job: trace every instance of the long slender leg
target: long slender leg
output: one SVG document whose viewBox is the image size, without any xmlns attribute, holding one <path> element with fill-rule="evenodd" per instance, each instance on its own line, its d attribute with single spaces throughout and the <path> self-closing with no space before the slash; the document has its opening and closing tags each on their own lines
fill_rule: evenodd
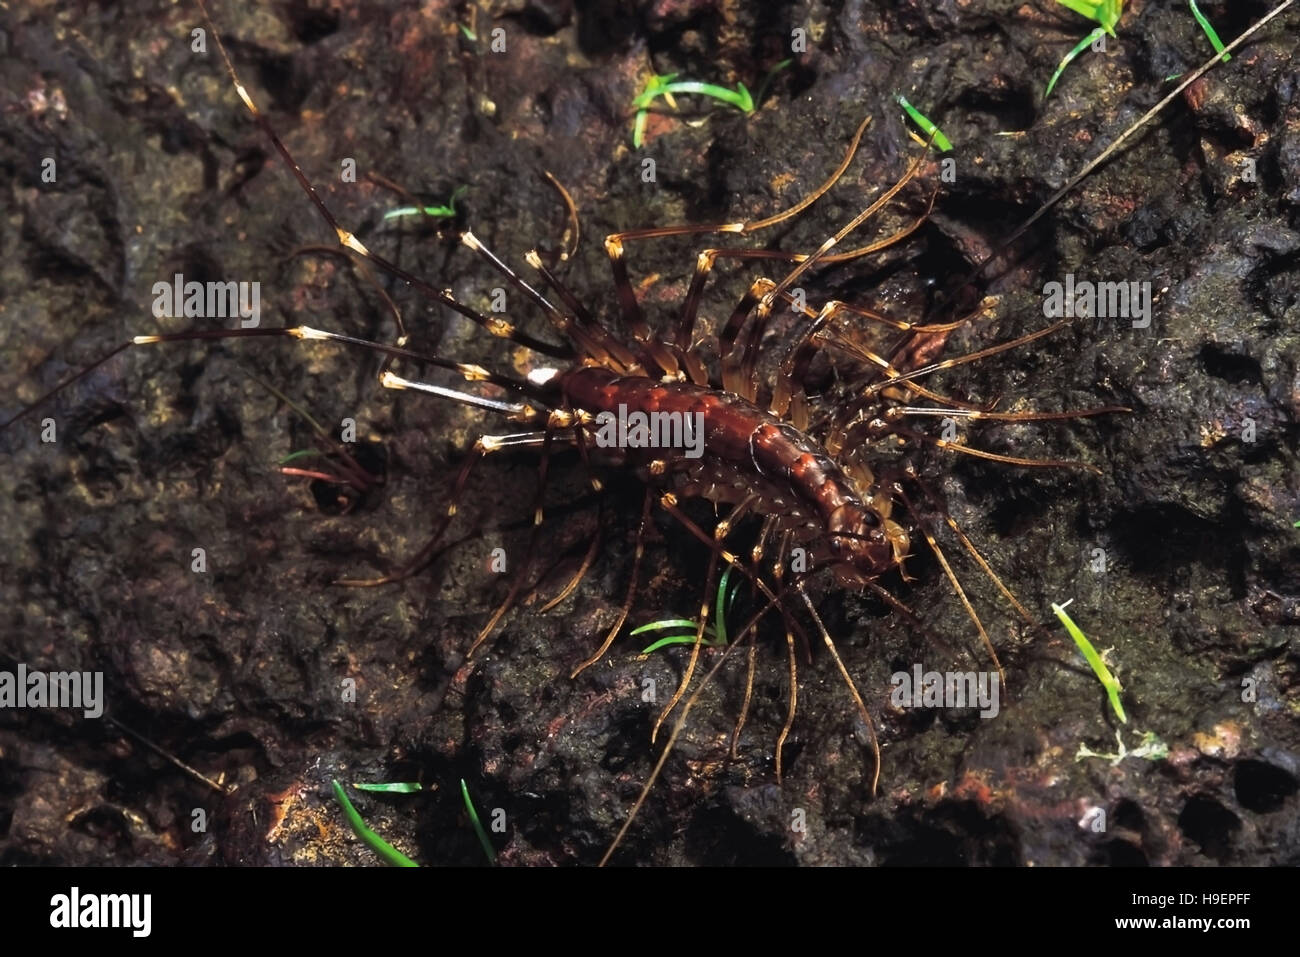
<svg viewBox="0 0 1300 957">
<path fill-rule="evenodd" d="M 487 381 L 539 404 L 545 409 L 548 405 L 539 390 L 530 383 L 486 370 L 481 366 L 448 360 L 436 355 L 323 331 L 304 326 L 293 327 L 214 330 L 193 330 L 184 332 L 137 336 L 118 346 L 61 382 L 0 425 L 1 433 L 61 391 L 84 378 L 119 354 L 132 347 L 166 343 L 244 338 L 281 338 L 330 342 L 371 351 L 398 358 L 404 358 L 457 372 L 468 381 Z M 444 397 L 506 415 L 521 421 L 532 421 L 538 419 L 539 411 L 536 407 L 520 402 L 504 402 L 453 390 L 443 390 Z"/>
<path fill-rule="evenodd" d="M 545 282 L 561 299 L 577 321 L 580 333 L 592 341 L 588 354 L 599 361 L 604 355 L 614 361 L 604 363 L 622 371 L 637 369 L 640 363 L 635 354 L 604 327 L 550 269 L 545 266 L 536 250 L 531 250 L 524 256 L 527 263 L 539 272 Z"/>
<path fill-rule="evenodd" d="M 938 543 L 928 523 L 919 514 L 909 498 L 900 486 L 898 491 L 909 511 L 915 518 L 931 550 L 939 562 L 968 615 L 976 627 L 981 639 L 997 670 L 1003 687 L 1006 686 L 1005 673 L 989 636 L 979 616 Z"/>
<path fill-rule="evenodd" d="M 650 331 L 628 275 L 624 255 L 624 245 L 630 241 L 675 236 L 720 233 L 744 234 L 762 230 L 793 218 L 831 189 L 847 169 L 855 155 L 862 136 L 871 120 L 869 116 L 860 123 L 840 164 L 822 184 L 794 205 L 774 215 L 756 221 L 713 224 L 687 224 L 646 228 L 611 234 L 605 239 L 605 248 L 610 261 L 624 323 L 633 336 L 640 342 L 650 341 Z M 689 351 L 695 310 L 705 277 L 712 266 L 712 258 L 701 254 L 691 286 L 691 292 L 675 341 L 681 351 Z"/>
<path fill-rule="evenodd" d="M 918 487 L 929 504 L 942 515 L 946 523 L 966 548 L 976 562 L 1017 612 L 1026 622 L 1032 625 L 1036 623 L 1034 619 L 996 573 L 989 563 L 952 516 L 937 495 L 916 475 L 914 470 L 908 469 L 908 476 Z"/>
<path fill-rule="evenodd" d="M 537 489 L 534 502 L 534 518 L 526 549 L 524 561 L 519 565 L 506 597 L 477 636 L 465 656 L 470 658 L 493 631 L 504 615 L 512 608 L 530 573 L 538 547 L 540 531 L 544 518 L 543 506 L 549 467 L 550 453 L 556 432 L 549 430 L 544 434 L 538 469 Z"/>
<path fill-rule="evenodd" d="M 743 376 L 752 377 L 757 363 L 759 347 L 768 325 L 776 298 L 783 297 L 800 271 L 811 267 L 815 261 L 823 264 L 847 257 L 854 258 L 894 245 L 910 235 L 928 219 L 936 194 L 932 194 L 929 206 L 914 222 L 895 233 L 841 256 L 818 255 L 828 249 L 833 240 L 828 240 L 818 251 L 810 256 L 797 258 L 795 270 L 760 299 L 746 338 L 742 363 Z M 898 190 L 917 169 L 915 164 L 905 178 L 859 216 L 858 223 L 870 215 Z M 855 226 L 851 223 L 836 235 L 842 235 Z"/>
<path fill-rule="evenodd" d="M 794 587 L 803 600 L 819 631 L 824 643 L 830 652 L 869 732 L 875 765 L 871 791 L 872 797 L 876 795 L 881 768 L 881 759 L 880 748 L 873 722 L 863 699 L 841 658 L 831 637 L 804 588 L 802 582 L 797 582 Z"/>
<path fill-rule="evenodd" d="M 545 613 L 557 606 L 573 593 L 592 566 L 598 553 L 602 538 L 600 531 L 601 520 L 604 510 L 604 496 L 601 497 L 597 515 L 597 532 L 591 536 L 591 540 L 578 569 L 561 591 L 540 607 L 540 611 Z"/>
<path fill-rule="evenodd" d="M 987 460 L 1024 467 L 1047 468 L 1074 468 L 1092 472 L 1098 475 L 1103 474 L 1101 469 L 1088 463 L 1075 460 L 1034 459 L 1003 455 L 961 444 L 889 423 L 881 422 L 882 428 L 872 431 L 868 422 L 868 434 L 878 437 L 893 435 L 936 446 L 936 447 Z"/>
<path fill-rule="evenodd" d="M 778 736 L 775 748 L 775 774 L 777 783 L 781 784 L 783 769 L 783 750 L 795 720 L 797 705 L 798 671 L 795 644 L 789 613 L 783 608 L 782 611 L 785 627 L 790 687 L 786 720 Z"/>
<path fill-rule="evenodd" d="M 456 300 L 449 290 L 439 289 L 379 255 L 370 251 L 353 233 L 342 226 L 321 198 L 315 187 L 256 105 L 240 79 L 219 32 L 215 28 L 204 2 L 199 0 L 199 5 L 215 40 L 222 60 L 241 100 L 317 210 L 321 218 L 334 234 L 339 246 L 352 251 L 383 271 L 406 283 L 428 299 L 441 303 L 482 324 L 486 319 Z M 486 320 L 492 333 L 513 339 L 538 352 L 558 357 L 568 357 L 573 354 L 571 349 L 528 337 L 500 320 Z M 467 244 L 481 251 L 486 251 L 466 232 Z M 499 268 L 505 268 L 494 256 L 491 260 Z M 536 301 L 542 297 L 534 292 L 532 297 Z M 507 278 L 512 274 L 506 269 Z"/>
<path fill-rule="evenodd" d="M 569 677 L 575 677 L 587 668 L 598 662 L 605 654 L 622 628 L 629 614 L 635 597 L 639 571 L 644 553 L 644 536 L 649 523 L 654 494 L 652 490 L 647 486 L 645 493 L 640 520 L 636 535 L 632 568 L 627 593 L 617 618 L 600 646 L 595 653 L 576 667 Z"/>
<path fill-rule="evenodd" d="M 711 551 L 705 581 L 705 592 L 701 607 L 695 638 L 692 644 L 690 656 L 678 688 L 653 725 L 651 735 L 651 743 L 656 740 L 658 732 L 664 721 L 671 713 L 683 696 L 692 678 L 702 644 L 704 632 L 706 628 L 711 604 L 711 593 L 717 573 L 718 555 L 717 551 Z"/>
<path fill-rule="evenodd" d="M 548 433 L 530 432 L 496 436 L 483 435 L 476 441 L 457 474 L 445 512 L 436 525 L 430 538 L 417 554 L 408 560 L 394 573 L 372 579 L 345 579 L 334 581 L 336 585 L 351 587 L 373 587 L 402 581 L 418 573 L 426 567 L 446 531 L 457 513 L 459 502 L 474 467 L 490 453 L 504 449 L 539 445 Z"/>
<path fill-rule="evenodd" d="M 779 593 L 771 598 L 750 620 L 734 641 L 725 648 L 715 664 L 706 674 L 679 712 L 668 737 L 651 773 L 630 810 L 620 830 L 601 859 L 599 866 L 604 866 L 619 846 L 658 778 L 685 724 L 687 718 L 702 694 L 736 648 L 742 645 L 764 615 L 780 604 L 781 597 Z"/>
<path fill-rule="evenodd" d="M 715 526 L 713 538 L 716 547 L 710 551 L 710 562 L 695 641 L 692 647 L 692 653 L 680 684 L 672 699 L 661 714 L 653 727 L 651 738 L 653 742 L 661 725 L 675 707 L 689 685 L 697 660 L 712 603 L 713 583 L 719 557 L 723 550 L 723 543 L 735 524 L 749 509 L 759 496 L 749 495 L 735 506 L 730 513 Z"/>
</svg>

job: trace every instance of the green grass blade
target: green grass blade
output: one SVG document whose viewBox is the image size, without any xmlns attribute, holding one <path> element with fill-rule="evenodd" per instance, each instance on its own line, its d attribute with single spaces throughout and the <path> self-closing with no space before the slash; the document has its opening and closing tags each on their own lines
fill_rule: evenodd
<svg viewBox="0 0 1300 957">
<path fill-rule="evenodd" d="M 496 853 L 480 821 L 476 810 L 470 797 L 467 785 L 463 777 L 460 781 L 463 800 L 474 830 L 490 864 L 496 864 Z"/>
<path fill-rule="evenodd" d="M 1189 0 L 1189 4 L 1192 14 L 1207 36 L 1216 52 L 1223 53 L 1224 45 L 1209 21 L 1200 11 L 1195 0 Z M 1227 62 L 1232 58 L 1229 54 L 1224 53 L 1219 62 Z"/>
<path fill-rule="evenodd" d="M 1109 35 L 1114 36 L 1114 28 L 1117 24 L 1122 14 L 1122 0 L 1056 0 L 1059 4 L 1099 24 Z"/>
<path fill-rule="evenodd" d="M 1045 98 L 1050 97 L 1052 90 L 1063 72 L 1074 59 L 1105 33 L 1104 28 L 1099 27 L 1086 36 L 1083 40 L 1064 56 L 1050 80 L 1045 92 Z"/>
<path fill-rule="evenodd" d="M 694 629 L 696 627 L 696 623 L 686 619 L 671 619 L 667 620 L 662 620 L 641 626 L 631 632 L 630 635 L 635 636 L 642 633 L 653 630 L 661 630 L 667 628 L 674 628 L 678 627 Z"/>
<path fill-rule="evenodd" d="M 1053 603 L 1052 609 L 1076 644 L 1101 683 L 1105 688 L 1112 707 L 1122 723 L 1127 723 L 1127 719 L 1119 698 L 1119 692 L 1123 689 L 1119 681 L 1115 678 L 1091 643 L 1061 605 Z"/>
<path fill-rule="evenodd" d="M 787 58 L 780 61 L 765 75 L 752 99 L 756 105 L 762 103 L 765 95 L 769 86 L 776 74 L 790 66 L 793 62 L 793 58 Z"/>
<path fill-rule="evenodd" d="M 353 783 L 351 785 L 355 790 L 379 793 L 415 793 L 425 790 L 418 782 Z"/>
<path fill-rule="evenodd" d="M 726 610 L 727 584 L 733 567 L 729 564 L 722 574 L 717 591 L 716 600 L 716 620 L 714 628 L 719 644 L 725 645 L 727 641 L 727 636 L 725 620 Z"/>
<path fill-rule="evenodd" d="M 931 120 L 912 106 L 905 97 L 900 94 L 896 96 L 896 100 L 910 118 L 927 136 L 931 138 L 934 145 L 940 152 L 947 152 L 953 149 L 952 143 Z"/>
<path fill-rule="evenodd" d="M 751 113 L 754 108 L 753 99 L 743 83 L 738 83 L 735 91 L 713 84 L 696 81 L 681 81 L 657 85 L 652 85 L 633 102 L 634 107 L 643 108 L 649 105 L 657 96 L 667 94 L 695 94 L 709 96 L 736 107 L 746 113 Z"/>
<path fill-rule="evenodd" d="M 410 206 L 401 207 L 387 212 L 383 217 L 385 221 L 416 215 L 421 215 L 436 218 L 453 218 L 457 215 L 455 207 L 455 200 L 467 191 L 468 187 L 463 185 L 452 192 L 446 205 L 439 205 L 418 207 Z"/>
<path fill-rule="evenodd" d="M 283 466 L 295 461 L 307 458 L 322 457 L 326 454 L 316 449 L 305 449 L 293 452 L 281 459 L 277 464 Z"/>
<path fill-rule="evenodd" d="M 342 808 L 348 821 L 355 833 L 381 857 L 390 865 L 405 867 L 419 867 L 414 861 L 404 855 L 367 826 L 362 818 L 346 795 L 342 787 L 335 779 L 331 783 L 335 798 Z"/>
<path fill-rule="evenodd" d="M 641 655 L 647 655 L 663 647 L 674 645 L 683 645 L 694 644 L 696 640 L 696 632 L 691 632 L 663 638 L 642 650 Z M 717 639 L 713 634 L 711 629 L 707 629 L 701 641 L 702 646 L 715 647 L 725 646 L 725 642 Z"/>
</svg>

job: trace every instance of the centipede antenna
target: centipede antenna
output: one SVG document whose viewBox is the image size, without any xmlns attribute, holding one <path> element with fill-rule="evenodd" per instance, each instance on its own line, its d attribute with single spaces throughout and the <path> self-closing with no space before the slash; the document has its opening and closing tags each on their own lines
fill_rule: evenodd
<svg viewBox="0 0 1300 957">
<path fill-rule="evenodd" d="M 939 498 L 913 471 L 908 476 L 920 490 L 930 505 L 936 509 L 956 536 L 987 576 L 1022 618 L 1031 625 L 1036 624 L 1035 620 L 1011 591 L 959 525 Z"/>
<path fill-rule="evenodd" d="M 860 344 L 843 338 L 839 331 L 832 327 L 827 329 L 820 341 L 824 345 L 838 349 L 851 356 L 879 367 L 890 378 L 886 385 L 911 390 L 921 397 L 956 408 L 984 408 L 974 403 L 941 394 L 912 381 L 908 374 L 896 368 L 889 360 Z M 830 420 L 836 423 L 840 423 L 857 415 L 863 404 L 859 401 L 852 404 L 847 409 L 838 411 Z"/>
<path fill-rule="evenodd" d="M 909 498 L 900 486 L 898 490 L 909 510 L 913 514 L 922 533 L 971 620 L 975 625 L 980 637 L 998 672 L 1002 686 L 1006 687 L 1005 673 L 989 636 L 979 616 L 938 543 L 928 523 L 917 512 Z"/>
<path fill-rule="evenodd" d="M 1038 468 L 1067 468 L 1084 470 L 1099 475 L 1103 474 L 1101 469 L 1088 463 L 1075 460 L 1034 459 L 997 454 L 902 427 L 891 423 L 888 430 L 892 434 L 933 445 L 939 448 L 983 459 L 1021 467 Z"/>
<path fill-rule="evenodd" d="M 1052 334 L 1069 325 L 1072 320 L 1064 319 L 1043 328 L 1010 340 L 970 353 L 926 365 L 899 375 L 899 379 L 904 378 L 909 382 L 942 370 L 977 361 L 1016 348 Z M 873 395 L 898 383 L 896 378 L 892 377 L 867 386 L 859 398 L 859 405 Z"/>
<path fill-rule="evenodd" d="M 1086 409 L 1061 411 L 1035 411 L 998 413 L 976 409 L 961 409 L 896 406 L 889 409 L 885 416 L 892 417 L 906 415 L 937 416 L 978 420 L 1015 422 L 1065 420 L 1098 416 L 1108 414 L 1131 413 L 1133 409 L 1122 406 L 1109 406 Z"/>
<path fill-rule="evenodd" d="M 881 770 L 881 752 L 877 735 L 869 712 L 855 682 L 845 666 L 827 629 L 806 591 L 802 579 L 794 584 L 795 591 L 799 594 L 811 616 L 822 638 L 823 642 L 832 656 L 843 680 L 849 691 L 869 732 L 875 766 L 870 794 L 875 797 Z"/>
</svg>

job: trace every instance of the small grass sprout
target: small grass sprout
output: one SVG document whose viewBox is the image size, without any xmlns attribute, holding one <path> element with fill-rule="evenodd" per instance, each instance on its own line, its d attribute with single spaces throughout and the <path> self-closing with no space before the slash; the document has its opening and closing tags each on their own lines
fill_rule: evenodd
<svg viewBox="0 0 1300 957">
<path fill-rule="evenodd" d="M 357 790 L 378 793 L 416 793 L 426 789 L 417 782 L 392 782 L 370 783 L 359 783 L 353 782 L 352 787 Z"/>
<path fill-rule="evenodd" d="M 786 58 L 775 65 L 764 77 L 758 89 L 758 95 L 754 97 L 743 83 L 738 82 L 735 90 L 709 83 L 676 79 L 678 74 L 652 74 L 641 92 L 631 104 L 636 111 L 632 138 L 633 146 L 638 149 L 643 145 L 645 129 L 649 108 L 655 99 L 662 96 L 670 108 L 677 109 L 674 94 L 692 94 L 709 96 L 740 110 L 747 115 L 751 114 L 761 100 L 774 76 L 793 62 L 793 58 Z"/>
<path fill-rule="evenodd" d="M 331 780 L 331 785 L 336 801 L 340 804 L 349 823 L 355 833 L 384 860 L 391 865 L 403 867 L 419 867 L 416 863 L 395 848 L 367 826 L 337 780 Z"/>
<path fill-rule="evenodd" d="M 404 206 L 387 212 L 383 217 L 385 221 L 406 217 L 420 215 L 427 217 L 447 219 L 455 218 L 456 214 L 455 203 L 456 199 L 467 191 L 468 186 L 459 186 L 451 194 L 446 205 L 416 206 Z"/>
<path fill-rule="evenodd" d="M 1074 600 L 1070 599 L 1062 605 L 1053 603 L 1051 608 L 1072 638 L 1105 689 L 1113 709 L 1121 722 L 1127 724 L 1127 718 L 1118 694 L 1123 690 L 1120 682 L 1116 679 L 1092 644 L 1064 609 Z"/>
<path fill-rule="evenodd" d="M 710 647 L 724 647 L 728 642 L 726 622 L 726 614 L 734 602 L 739 587 L 738 583 L 728 588 L 731 567 L 727 566 L 720 579 L 716 599 L 716 613 L 715 624 L 706 626 L 700 643 Z M 663 647 L 679 644 L 694 644 L 698 630 L 698 623 L 687 619 L 665 619 L 641 626 L 631 632 L 633 636 L 651 631 L 670 629 L 687 629 L 680 633 L 661 638 L 642 650 L 641 655 L 648 655 Z"/>
<path fill-rule="evenodd" d="M 1063 57 L 1049 81 L 1044 96 L 1048 97 L 1067 66 L 1085 50 L 1105 35 L 1115 36 L 1115 28 L 1122 14 L 1123 0 L 1100 0 L 1096 3 L 1091 0 L 1056 0 L 1063 6 L 1099 24 L 1096 28 Z"/>
<path fill-rule="evenodd" d="M 1194 17 L 1210 41 L 1215 51 L 1223 54 L 1220 58 L 1220 62 L 1228 62 L 1232 57 L 1224 51 L 1225 47 L 1212 25 L 1199 9 L 1196 0 L 1189 0 L 1189 6 Z"/>
<path fill-rule="evenodd" d="M 462 778 L 460 782 L 461 794 L 472 826 L 490 864 L 496 864 L 496 853 L 481 823 L 469 793 L 466 781 Z"/>
<path fill-rule="evenodd" d="M 910 119 L 922 130 L 937 149 L 941 152 L 950 152 L 953 148 L 952 143 L 940 129 L 927 117 L 910 104 L 904 96 L 897 94 L 895 98 Z"/>
</svg>

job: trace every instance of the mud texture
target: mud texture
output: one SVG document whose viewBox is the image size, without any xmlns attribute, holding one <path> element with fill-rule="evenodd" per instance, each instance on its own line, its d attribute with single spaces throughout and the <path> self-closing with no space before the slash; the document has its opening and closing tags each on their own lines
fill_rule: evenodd
<svg viewBox="0 0 1300 957">
<path fill-rule="evenodd" d="M 799 710 L 778 785 L 772 758 L 789 688 L 783 633 L 763 626 L 751 708 L 734 759 L 727 755 L 746 680 L 743 650 L 706 692 L 615 861 L 660 864 L 1300 864 L 1300 332 L 1300 15 L 1293 11 L 1188 91 L 1122 153 L 1022 237 L 980 289 L 998 308 L 948 343 L 951 356 L 1044 327 L 1043 284 L 1075 279 L 1149 282 L 1156 296 L 1148 329 L 1124 319 L 1082 320 L 1027 346 L 935 376 L 934 388 L 1015 410 L 1131 406 L 1133 413 L 1062 422 L 962 424 L 961 441 L 1005 455 L 1081 459 L 1101 470 L 1014 468 L 931 449 L 914 453 L 919 470 L 1036 620 L 1021 623 L 949 534 L 942 540 L 999 648 L 1008 680 L 998 716 L 891 706 L 894 671 L 990 669 L 974 628 L 918 534 L 911 583 L 889 583 L 923 622 L 919 629 L 870 598 L 819 583 L 817 605 L 875 717 L 884 757 L 877 796 L 865 731 L 821 642 L 799 661 Z M 684 670 L 684 648 L 638 658 L 639 640 L 621 635 L 601 663 L 570 679 L 613 622 L 627 586 L 642 486 L 612 474 L 600 509 L 572 452 L 555 457 L 541 538 L 529 546 L 537 455 L 492 455 L 472 476 L 447 548 L 424 575 L 386 589 L 341 589 L 330 581 L 386 571 L 420 550 L 476 435 L 516 430 L 484 412 L 377 386 L 378 356 L 317 344 L 257 340 L 132 348 L 0 436 L 0 669 L 102 670 L 109 721 L 66 710 L 0 710 L 0 863 L 373 864 L 331 799 L 329 781 L 423 781 L 421 795 L 354 795 L 371 825 L 422 863 L 483 863 L 458 792 L 464 777 L 505 864 L 594 864 L 615 834 L 655 761 L 650 725 Z M 1183 4 L 1128 3 L 1117 41 L 1076 61 L 1046 101 L 1042 91 L 1058 60 L 1091 26 L 1055 3 L 508 2 L 215 4 L 214 15 L 250 91 L 334 213 L 370 247 L 483 311 L 503 286 L 511 319 L 540 336 L 552 335 L 523 298 L 453 236 L 382 223 L 399 198 L 369 173 L 437 203 L 463 185 L 458 221 L 516 267 L 530 248 L 559 252 L 567 216 L 543 169 L 570 189 L 581 215 L 581 251 L 558 268 L 581 302 L 611 321 L 618 311 L 600 239 L 616 228 L 757 218 L 794 203 L 833 169 L 862 116 L 873 116 L 858 158 L 835 191 L 794 222 L 748 241 L 808 251 L 844 223 L 920 154 L 892 98 L 903 92 L 956 143 L 954 183 L 932 159 L 918 188 L 863 233 L 900 226 L 941 185 L 935 212 L 912 239 L 884 256 L 818 272 L 805 283 L 810 303 L 838 298 L 923 320 L 965 271 L 1211 50 Z M 153 283 L 172 278 L 261 282 L 263 325 L 305 324 L 391 342 L 392 318 L 371 284 L 336 256 L 301 250 L 334 239 L 241 105 L 214 49 L 192 50 L 192 4 L 11 5 L 1 19 L 3 247 L 0 251 L 0 404 L 8 415 L 130 336 L 188 327 L 152 314 Z M 657 513 L 630 624 L 695 613 L 708 553 L 676 523 Z M 279 460 L 314 443 L 306 420 L 264 382 L 333 430 L 353 417 L 366 461 L 387 480 L 340 514 L 337 489 L 279 474 Z M 645 147 L 632 149 L 629 107 L 649 69 L 756 90 L 801 28 L 808 48 L 774 77 L 752 116 L 695 96 L 648 120 Z M 522 373 L 540 362 L 385 278 L 419 348 Z M 667 330 L 706 238 L 632 243 L 628 261 L 652 324 Z M 1049 607 L 1064 600 L 1124 683 L 1125 727 Z M 543 582 L 466 666 L 464 655 L 512 580 L 490 568 L 494 548 Z M 726 263 L 706 296 L 705 327 L 716 328 L 759 268 Z M 1225 40 L 1239 35 L 1269 5 L 1202 3 Z M 1079 747 L 1114 753 L 1117 730 L 1130 750 L 1150 731 L 1168 746 L 1165 758 L 1078 758 Z M 542 613 L 600 532 L 594 565 L 571 598 Z M 122 729 L 127 728 L 222 787 L 209 787 Z"/>
</svg>

